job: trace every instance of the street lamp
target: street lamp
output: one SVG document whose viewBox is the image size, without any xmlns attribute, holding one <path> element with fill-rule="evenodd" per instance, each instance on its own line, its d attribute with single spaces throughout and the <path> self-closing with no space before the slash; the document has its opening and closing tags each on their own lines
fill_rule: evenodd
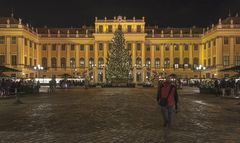
<svg viewBox="0 0 240 143">
<path fill-rule="evenodd" d="M 39 77 L 39 72 L 44 69 L 43 67 L 38 64 L 37 66 L 34 66 L 34 70 L 36 70 L 38 72 L 37 77 Z"/>
<path fill-rule="evenodd" d="M 201 72 L 207 69 L 205 68 L 207 67 L 205 67 L 201 65 L 200 64 L 197 68 L 196 66 L 196 70 L 200 71 L 200 82 L 202 82 L 202 77 Z"/>
</svg>

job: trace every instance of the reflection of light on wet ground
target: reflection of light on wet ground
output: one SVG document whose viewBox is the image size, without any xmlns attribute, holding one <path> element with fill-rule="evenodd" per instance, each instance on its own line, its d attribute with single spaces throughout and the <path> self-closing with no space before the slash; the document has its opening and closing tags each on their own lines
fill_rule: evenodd
<svg viewBox="0 0 240 143">
<path fill-rule="evenodd" d="M 45 113 L 52 110 L 52 105 L 50 104 L 41 104 L 33 108 L 32 109 L 29 114 L 31 117 L 35 117 L 46 116 L 46 114 Z"/>
<path fill-rule="evenodd" d="M 197 103 L 203 105 L 210 106 L 214 106 L 212 105 L 207 103 L 200 100 L 193 100 L 194 103 Z"/>
</svg>

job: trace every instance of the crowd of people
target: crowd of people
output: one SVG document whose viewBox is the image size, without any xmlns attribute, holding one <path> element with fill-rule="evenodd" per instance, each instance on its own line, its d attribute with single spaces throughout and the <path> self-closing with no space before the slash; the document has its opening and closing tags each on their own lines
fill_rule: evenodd
<svg viewBox="0 0 240 143">
<path fill-rule="evenodd" d="M 235 81 L 237 80 L 233 78 L 225 79 L 224 77 L 223 79 L 207 80 L 203 81 L 200 83 L 199 83 L 198 87 L 201 89 L 212 89 L 216 95 L 217 96 L 238 96 L 240 91 L 240 80 Z"/>
<path fill-rule="evenodd" d="M 67 88 L 81 86 L 85 86 L 85 84 L 84 80 L 60 80 L 59 82 L 59 86 L 62 88 Z"/>
<path fill-rule="evenodd" d="M 26 94 L 31 93 L 35 93 L 39 92 L 40 85 L 39 82 L 35 83 L 34 80 L 20 80 L 6 79 L 2 78 L 4 79 L 0 79 L 0 97 L 7 97 L 11 95 L 15 95 L 17 93 L 24 93 Z"/>
</svg>

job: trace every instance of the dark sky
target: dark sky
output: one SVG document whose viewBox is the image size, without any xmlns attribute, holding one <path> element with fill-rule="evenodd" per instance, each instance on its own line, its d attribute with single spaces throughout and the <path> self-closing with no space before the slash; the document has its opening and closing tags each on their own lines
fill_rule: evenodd
<svg viewBox="0 0 240 143">
<path fill-rule="evenodd" d="M 109 18 L 120 15 L 130 18 L 134 16 L 137 18 L 146 17 L 146 25 L 158 25 L 161 27 L 187 27 L 195 25 L 198 26 L 206 26 L 217 22 L 220 17 L 227 17 L 230 8 L 231 14 L 235 16 L 237 12 L 240 12 L 240 0 L 66 0 L 62 1 L 58 0 L 18 0 L 14 1 L 8 0 L 0 0 L 0 16 L 10 16 L 12 7 L 14 10 L 14 15 L 16 18 L 21 17 L 25 23 L 27 22 L 36 27 L 42 27 L 46 25 L 49 27 L 80 27 L 83 25 L 94 25 L 94 17 L 97 16 L 102 19 L 106 16 Z"/>
</svg>

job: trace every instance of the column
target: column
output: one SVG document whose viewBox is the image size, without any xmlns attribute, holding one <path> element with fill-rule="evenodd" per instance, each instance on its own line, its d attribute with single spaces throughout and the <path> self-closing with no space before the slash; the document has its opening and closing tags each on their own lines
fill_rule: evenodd
<svg viewBox="0 0 240 143">
<path fill-rule="evenodd" d="M 193 45 L 192 44 L 190 45 L 189 43 L 189 50 L 188 48 L 189 52 L 189 62 L 192 66 L 193 64 Z"/>
<path fill-rule="evenodd" d="M 146 70 L 145 61 L 145 51 L 146 53 L 145 49 L 145 45 L 143 41 L 141 45 L 141 51 L 142 49 L 141 53 L 142 51 L 142 82 L 146 81 L 145 80 L 145 74 Z M 144 66 L 143 67 L 143 65 L 144 65 Z"/>
<path fill-rule="evenodd" d="M 173 62 L 174 58 L 174 47 L 172 43 L 169 48 L 170 50 L 170 69 L 174 68 L 173 67 L 174 61 Z"/>
<path fill-rule="evenodd" d="M 94 64 L 97 66 L 93 68 L 94 70 L 94 82 L 97 83 L 98 81 L 98 69 L 97 71 L 98 67 L 98 44 L 99 43 L 95 42 L 94 51 Z"/>
<path fill-rule="evenodd" d="M 223 56 L 222 50 L 223 46 L 223 42 L 222 39 L 224 38 L 220 37 L 216 39 L 216 65 L 217 67 L 221 67 L 223 64 L 223 58 L 222 60 Z"/>
<path fill-rule="evenodd" d="M 76 64 L 76 69 L 79 70 L 80 64 L 80 57 L 79 56 L 80 52 L 79 49 L 80 51 L 80 46 L 78 45 L 74 45 L 76 54 L 75 60 Z M 78 71 L 77 70 L 77 72 L 78 72 Z"/>
<path fill-rule="evenodd" d="M 38 65 L 39 63 L 42 67 L 42 45 L 38 45 L 37 47 L 38 53 L 39 51 L 37 62 Z"/>
<path fill-rule="evenodd" d="M 184 61 L 183 50 L 183 45 L 181 45 L 183 44 L 179 45 L 179 52 L 180 56 L 179 54 L 180 60 L 180 65 L 183 65 L 184 67 L 183 63 L 184 65 Z"/>
<path fill-rule="evenodd" d="M 236 38 L 233 37 L 228 38 L 230 39 L 230 51 L 229 60 L 230 66 L 234 66 L 235 64 L 234 65 L 235 60 L 234 47 L 234 39 Z"/>
<path fill-rule="evenodd" d="M 199 65 L 204 65 L 204 44 L 200 44 L 198 49 L 199 51 Z"/>
<path fill-rule="evenodd" d="M 87 71 L 86 75 L 88 76 L 89 74 L 89 50 L 90 46 L 89 45 L 85 45 L 84 52 L 86 53 L 84 53 L 85 67 L 86 72 Z"/>
<path fill-rule="evenodd" d="M 150 51 L 151 63 L 151 68 L 155 68 L 155 45 L 151 45 L 150 49 L 151 47 Z"/>
<path fill-rule="evenodd" d="M 160 65 L 161 63 L 160 67 L 164 68 L 164 47 L 165 49 L 164 45 L 160 45 Z"/>
<path fill-rule="evenodd" d="M 103 55 L 104 61 L 103 74 L 103 81 L 105 84 L 106 80 L 106 71 L 107 57 L 107 44 L 105 41 L 104 46 L 103 51 L 104 49 L 103 53 L 104 51 Z"/>
<path fill-rule="evenodd" d="M 28 42 L 27 47 L 27 65 L 30 65 L 30 40 L 28 40 L 27 44 Z"/>
<path fill-rule="evenodd" d="M 57 66 L 61 71 L 61 45 L 57 45 Z"/>
<path fill-rule="evenodd" d="M 51 63 L 51 57 L 52 59 L 51 54 L 51 45 L 47 45 L 47 63 L 49 68 L 50 66 L 49 70 L 53 70 L 50 68 L 52 68 Z M 28 47 L 28 49 L 29 49 L 29 48 Z"/>
<path fill-rule="evenodd" d="M 10 65 L 11 63 L 11 57 L 10 59 L 11 54 L 10 49 L 11 51 L 11 38 L 12 37 L 8 36 L 6 38 L 7 49 L 6 47 L 6 65 Z"/>
<path fill-rule="evenodd" d="M 17 52 L 17 64 L 19 65 L 23 65 L 24 63 L 24 39 L 22 37 L 18 37 L 17 45 L 18 43 Z"/>
<path fill-rule="evenodd" d="M 66 46 L 66 55 L 67 53 L 66 58 L 66 65 L 67 69 L 70 69 L 70 45 L 68 43 Z"/>
<path fill-rule="evenodd" d="M 133 42 L 132 45 L 132 61 L 133 71 L 132 75 L 133 73 L 133 82 L 136 83 L 136 66 L 135 68 L 136 60 L 136 42 Z"/>
</svg>

